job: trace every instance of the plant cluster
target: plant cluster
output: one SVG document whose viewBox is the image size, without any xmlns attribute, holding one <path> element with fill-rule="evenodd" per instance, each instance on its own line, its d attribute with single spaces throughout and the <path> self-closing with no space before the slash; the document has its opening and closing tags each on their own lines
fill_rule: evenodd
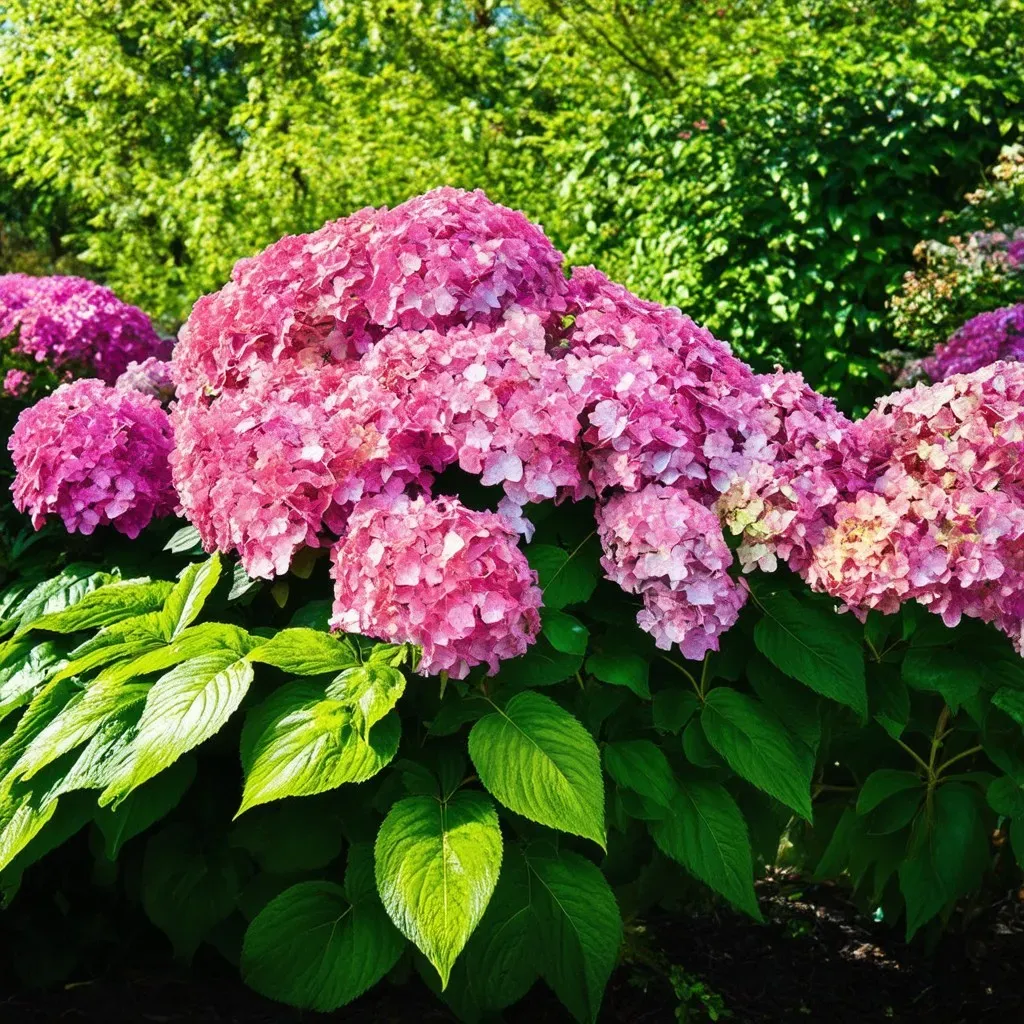
<svg viewBox="0 0 1024 1024">
<path fill-rule="evenodd" d="M 198 302 L 173 353 L 171 414 L 133 385 L 163 380 L 155 364 L 112 387 L 90 380 L 66 386 L 24 414 L 13 439 L 17 499 L 41 521 L 55 511 L 78 533 L 109 523 L 138 539 L 99 565 L 71 561 L 57 573 L 27 570 L 0 601 L 0 883 L 13 893 L 25 868 L 86 828 L 101 835 L 101 860 L 140 863 L 142 907 L 184 957 L 205 940 L 221 947 L 258 991 L 299 1006 L 331 1010 L 412 965 L 467 1022 L 501 1011 L 543 978 L 577 1020 L 594 1021 L 628 922 L 654 905 L 695 898 L 700 883 L 756 918 L 755 874 L 781 857 L 823 877 L 847 876 L 859 900 L 915 933 L 940 928 L 968 895 L 1014 882 L 1024 861 L 1024 662 L 986 622 L 1021 643 L 1024 533 L 1024 366 L 1004 362 L 894 395 L 854 422 L 792 373 L 758 374 L 680 311 L 641 300 L 591 267 L 563 272 L 561 255 L 528 219 L 477 194 L 443 188 L 390 209 L 365 210 L 239 262 L 227 286 Z M 171 493 L 191 524 L 164 542 Z"/>
</svg>

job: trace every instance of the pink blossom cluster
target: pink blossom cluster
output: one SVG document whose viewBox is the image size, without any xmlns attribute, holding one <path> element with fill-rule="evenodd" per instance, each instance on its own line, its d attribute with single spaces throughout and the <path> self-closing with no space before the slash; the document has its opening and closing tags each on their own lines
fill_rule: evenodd
<svg viewBox="0 0 1024 1024">
<path fill-rule="evenodd" d="M 1007 266 L 1014 269 L 1024 266 L 1024 228 L 1010 228 L 1005 231 L 975 231 L 968 237 L 968 247 L 987 257 L 1005 262 Z"/>
<path fill-rule="evenodd" d="M 470 510 L 455 499 L 443 497 L 432 500 L 404 496 L 369 498 L 355 506 L 346 535 L 332 551 L 333 575 L 336 583 L 332 627 L 398 642 L 412 641 L 423 649 L 419 669 L 422 674 L 448 673 L 452 678 L 464 678 L 473 665 L 486 664 L 496 673 L 500 661 L 523 654 L 539 632 L 541 596 L 536 579 L 517 543 L 518 536 L 500 514 Z"/>
<path fill-rule="evenodd" d="M 115 386 L 122 390 L 133 390 L 157 398 L 164 406 L 173 399 L 175 391 L 171 363 L 152 356 L 142 361 L 132 361 L 123 373 L 116 379 Z"/>
<path fill-rule="evenodd" d="M 922 361 L 921 369 L 933 381 L 941 381 L 955 374 L 970 373 L 997 360 L 1018 361 L 1024 358 L 1024 303 L 978 314 L 968 321 L 953 334 L 947 342 L 938 346 L 930 357 Z"/>
<path fill-rule="evenodd" d="M 864 486 L 845 495 L 833 509 L 833 522 L 804 573 L 810 584 L 839 598 L 859 613 L 874 608 L 889 614 L 905 601 L 915 600 L 954 626 L 964 614 L 996 625 L 1021 649 L 1024 608 L 1024 364 L 997 362 L 970 374 L 955 375 L 938 384 L 905 390 L 881 401 L 874 411 L 847 431 L 846 446 L 850 478 L 861 477 Z"/>
<path fill-rule="evenodd" d="M 110 525 L 132 539 L 153 519 L 173 512 L 176 505 L 168 461 L 173 441 L 167 415 L 155 399 L 137 392 L 117 390 L 94 378 L 66 384 L 21 413 L 8 444 L 17 473 L 12 489 L 16 506 L 29 514 L 38 530 L 50 515 L 60 515 L 68 531 L 90 535 L 97 526 Z"/>
<path fill-rule="evenodd" d="M 82 278 L 70 276 L 35 277 L 22 274 L 0 275 L 0 339 L 18 330 L 16 351 L 57 369 L 65 369 L 77 375 L 95 376 L 112 384 L 133 360 L 144 360 L 150 357 L 169 358 L 171 344 L 157 334 L 147 316 L 138 308 L 123 302 L 109 289 Z"/>
<path fill-rule="evenodd" d="M 32 381 L 32 376 L 27 371 L 19 369 L 13 368 L 8 370 L 4 376 L 3 385 L 3 392 L 10 397 L 20 397 L 27 393 Z"/>
<path fill-rule="evenodd" d="M 718 636 L 734 624 L 747 597 L 747 589 L 727 574 L 733 558 L 722 536 L 720 524 L 714 512 L 685 495 L 681 489 L 651 483 L 639 491 L 616 494 L 598 508 L 597 522 L 604 553 L 601 563 L 609 578 L 628 592 L 642 595 L 644 607 L 638 616 L 639 625 L 653 636 L 658 647 L 666 650 L 677 644 L 685 657 L 697 660 L 718 647 Z"/>
</svg>

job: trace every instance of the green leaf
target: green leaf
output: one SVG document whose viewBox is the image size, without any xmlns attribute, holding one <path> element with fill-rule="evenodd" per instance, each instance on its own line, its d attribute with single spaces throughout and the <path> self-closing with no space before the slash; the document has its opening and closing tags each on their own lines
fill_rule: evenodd
<svg viewBox="0 0 1024 1024">
<path fill-rule="evenodd" d="M 943 908 L 975 886 L 988 863 L 988 838 L 979 810 L 977 795 L 968 785 L 948 782 L 934 790 L 931 806 L 932 813 L 922 813 L 916 818 L 905 859 L 899 868 L 900 887 L 906 902 L 906 928 L 908 941 L 929 920 L 939 913 Z"/>
<path fill-rule="evenodd" d="M 60 668 L 64 660 L 64 648 L 57 643 L 49 641 L 39 643 L 36 637 L 28 637 L 10 645 L 6 652 L 0 672 L 0 722 L 11 712 L 30 700 L 35 690 L 42 686 L 50 675 Z"/>
<path fill-rule="evenodd" d="M 102 628 L 95 636 L 82 643 L 69 654 L 67 663 L 51 679 L 57 681 L 82 675 L 100 667 L 121 660 L 134 658 L 167 645 L 161 630 L 158 612 L 149 612 Z"/>
<path fill-rule="evenodd" d="M 445 802 L 426 796 L 409 797 L 394 804 L 381 826 L 375 845 L 375 870 L 377 885 L 384 906 L 397 928 L 424 953 L 441 977 L 442 989 L 446 987 L 452 967 L 484 913 L 498 879 L 502 857 L 502 838 L 494 803 L 484 794 L 461 790 Z"/>
<path fill-rule="evenodd" d="M 101 806 L 112 804 L 116 807 L 129 793 L 174 763 L 178 757 L 191 750 L 219 731 L 241 703 L 253 678 L 253 667 L 234 651 L 216 651 L 193 658 L 180 664 L 159 678 L 149 691 L 137 732 L 122 768 L 100 797 Z"/>
<path fill-rule="evenodd" d="M 201 539 L 198 531 L 193 525 L 186 525 L 177 530 L 165 545 L 163 550 L 178 554 L 188 553 L 196 549 L 201 550 Z"/>
<path fill-rule="evenodd" d="M 503 686 L 530 688 L 549 686 L 573 677 L 583 666 L 583 656 L 563 653 L 555 650 L 546 640 L 542 639 L 530 647 L 525 655 L 502 662 L 499 671 L 498 679 Z"/>
<path fill-rule="evenodd" d="M 74 695 L 58 714 L 34 738 L 10 770 L 10 776 L 30 779 L 41 770 L 78 746 L 87 742 L 100 728 L 104 722 L 145 699 L 149 689 L 147 685 L 116 686 L 94 685 Z"/>
<path fill-rule="evenodd" d="M 1009 818 L 1024 818 L 1024 788 L 1008 777 L 1002 776 L 994 779 L 987 788 L 987 800 L 989 805 L 996 813 Z"/>
<path fill-rule="evenodd" d="M 754 890 L 751 847 L 746 823 L 736 803 L 723 787 L 692 778 L 680 783 L 669 815 L 662 820 L 648 823 L 652 837 L 663 852 L 681 864 L 694 876 L 758 921 L 761 917 Z"/>
<path fill-rule="evenodd" d="M 698 710 L 700 705 L 696 693 L 686 687 L 678 686 L 670 689 L 662 690 L 653 695 L 652 712 L 654 728 L 660 732 L 678 734 Z"/>
<path fill-rule="evenodd" d="M 771 709 L 791 733 L 799 739 L 813 752 L 817 752 L 821 737 L 821 716 L 819 712 L 820 699 L 817 695 L 782 673 L 763 658 L 756 655 L 751 658 L 747 667 L 747 677 L 757 696 L 765 706 Z"/>
<path fill-rule="evenodd" d="M 864 815 L 875 809 L 878 805 L 891 796 L 902 791 L 922 788 L 923 780 L 913 772 L 891 769 L 880 769 L 871 773 L 865 780 L 858 795 L 856 810 L 857 814 Z"/>
<path fill-rule="evenodd" d="M 643 699 L 650 699 L 650 692 L 648 683 L 649 665 L 646 659 L 634 654 L 611 654 L 599 653 L 589 656 L 586 665 L 587 671 L 603 682 L 627 687 Z"/>
<path fill-rule="evenodd" d="M 1024 691 L 1003 687 L 995 692 L 992 698 L 992 704 L 999 708 L 1021 725 L 1024 726 Z"/>
<path fill-rule="evenodd" d="M 604 748 L 604 758 L 606 769 L 616 784 L 632 791 L 651 802 L 664 813 L 668 813 L 673 804 L 678 788 L 677 782 L 667 759 L 661 749 L 649 740 L 627 740 L 607 744 Z"/>
<path fill-rule="evenodd" d="M 526 858 L 531 878 L 531 896 L 538 925 L 536 955 L 541 975 L 577 1020 L 591 1024 L 597 1020 L 605 986 L 615 965 L 622 940 L 622 922 L 613 892 L 599 869 L 587 859 L 567 850 L 553 850 L 545 845 L 527 850 Z"/>
<path fill-rule="evenodd" d="M 107 572 L 97 572 L 95 566 L 82 563 L 75 563 L 66 567 L 56 576 L 37 585 L 13 611 L 3 623 L 4 628 L 17 624 L 24 626 L 42 616 L 61 611 L 74 605 L 88 593 L 106 584 L 114 581 L 116 577 Z"/>
<path fill-rule="evenodd" d="M 160 617 L 161 626 L 168 639 L 176 638 L 196 619 L 221 576 L 222 563 L 219 554 L 215 552 L 210 558 L 203 562 L 192 563 L 183 570 L 178 581 L 171 590 L 163 606 Z"/>
<path fill-rule="evenodd" d="M 872 706 L 875 720 L 892 739 L 900 739 L 910 719 L 910 698 L 908 689 L 901 679 L 889 677 L 881 680 L 871 687 Z"/>
<path fill-rule="evenodd" d="M 806 746 L 796 740 L 774 714 L 753 698 L 727 687 L 716 687 L 707 694 L 701 715 L 701 724 L 710 744 L 739 775 L 788 806 L 810 822 L 812 815 L 810 789 L 815 757 Z"/>
<path fill-rule="evenodd" d="M 558 610 L 570 605 L 586 602 L 591 596 L 597 583 L 597 576 L 587 558 L 582 557 L 583 544 L 570 553 L 552 545 L 532 544 L 525 549 L 530 566 L 537 570 L 545 608 Z"/>
<path fill-rule="evenodd" d="M 144 856 L 142 874 L 142 901 L 147 917 L 170 938 L 177 958 L 189 959 L 212 928 L 233 911 L 239 887 L 237 866 L 229 848 L 216 843 L 205 843 L 191 827 L 183 824 L 174 824 L 163 829 L 148 841 Z"/>
<path fill-rule="evenodd" d="M 286 800 L 256 808 L 234 823 L 231 832 L 232 844 L 246 850 L 264 871 L 281 874 L 303 872 L 323 868 L 337 858 L 341 852 L 344 840 L 343 825 L 337 802 L 332 795 Z"/>
<path fill-rule="evenodd" d="M 160 608 L 171 589 L 171 583 L 142 579 L 111 582 L 92 590 L 69 608 L 40 616 L 22 626 L 16 637 L 37 630 L 66 634 L 104 626 Z"/>
<path fill-rule="evenodd" d="M 394 758 L 400 740 L 400 724 L 396 715 L 387 716 L 370 731 L 369 742 L 364 741 L 353 723 L 351 710 L 343 702 L 326 698 L 322 687 L 306 682 L 295 682 L 281 687 L 247 716 L 242 738 L 242 762 L 245 774 L 245 788 L 238 815 L 255 806 L 285 797 L 317 794 L 347 783 L 362 782 L 372 777 Z"/>
<path fill-rule="evenodd" d="M 303 676 L 336 673 L 359 665 L 359 659 L 350 640 L 309 628 L 288 628 L 278 633 L 248 655 L 251 661 L 271 665 L 289 674 Z"/>
<path fill-rule="evenodd" d="M 778 669 L 822 695 L 852 708 L 862 716 L 867 714 L 867 698 L 863 652 L 860 644 L 838 616 L 829 614 L 816 606 L 800 602 L 790 593 L 783 592 L 763 599 L 764 616 L 754 628 L 755 645 Z"/>
<path fill-rule="evenodd" d="M 327 697 L 344 702 L 351 711 L 352 722 L 363 741 L 368 741 L 370 729 L 392 711 L 405 691 L 406 679 L 402 672 L 385 664 L 369 664 L 342 671 L 326 689 Z"/>
<path fill-rule="evenodd" d="M 124 844 L 146 830 L 173 810 L 180 802 L 197 774 L 195 758 L 185 756 L 134 791 L 115 809 L 108 807 L 97 808 L 95 817 L 96 823 L 104 839 L 104 852 L 108 860 L 115 860 Z"/>
<path fill-rule="evenodd" d="M 371 858 L 369 847 L 352 846 L 345 888 L 326 881 L 303 882 L 290 888 L 269 902 L 250 924 L 243 943 L 241 969 L 245 982 L 262 995 L 304 1009 L 329 1012 L 354 1000 L 390 972 L 400 958 L 405 942 L 385 914 L 375 891 L 360 884 L 352 877 L 360 873 L 352 862 Z"/>
<path fill-rule="evenodd" d="M 902 663 L 901 670 L 903 680 L 913 689 L 938 692 L 954 713 L 963 702 L 969 700 L 983 688 L 985 680 L 985 665 L 974 655 L 948 647 L 912 647 L 907 653 Z"/>
<path fill-rule="evenodd" d="M 586 653 L 589 640 L 589 632 L 583 624 L 573 616 L 552 608 L 545 608 L 542 612 L 542 632 L 556 651 L 572 655 L 582 655 Z"/>
<path fill-rule="evenodd" d="M 497 708 L 474 725 L 469 737 L 469 753 L 484 787 L 505 806 L 531 820 L 559 830 L 590 838 L 604 848 L 605 842 L 603 786 L 598 749 L 592 737 L 575 718 L 550 699 L 532 691 L 515 695 L 502 710 Z"/>
</svg>

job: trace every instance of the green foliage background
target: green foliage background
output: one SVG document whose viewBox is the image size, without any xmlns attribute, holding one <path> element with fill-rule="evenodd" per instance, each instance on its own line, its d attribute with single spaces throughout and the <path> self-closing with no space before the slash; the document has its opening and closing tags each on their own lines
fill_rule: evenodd
<svg viewBox="0 0 1024 1024">
<path fill-rule="evenodd" d="M 573 262 L 592 262 L 646 296 L 680 305 L 761 367 L 782 361 L 855 408 L 886 387 L 875 354 L 892 347 L 884 306 L 942 211 L 954 206 L 1024 126 L 1024 89 L 1018 69 L 1024 22 L 1022 0 L 743 0 L 726 4 L 669 0 L 514 0 L 245 0 L 212 8 L 195 0 L 161 2 L 6 0 L 0 14 L 0 268 L 79 264 L 174 328 L 199 294 L 220 287 L 233 262 L 288 232 L 306 231 L 366 204 L 392 204 L 441 183 L 480 188 L 540 221 Z"/>
</svg>

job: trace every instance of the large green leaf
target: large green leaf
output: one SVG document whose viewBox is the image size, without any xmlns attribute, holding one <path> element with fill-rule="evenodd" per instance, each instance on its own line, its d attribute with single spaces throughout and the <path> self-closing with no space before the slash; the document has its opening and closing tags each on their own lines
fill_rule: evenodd
<svg viewBox="0 0 1024 1024">
<path fill-rule="evenodd" d="M 268 903 L 249 925 L 243 944 L 241 970 L 247 984 L 265 996 L 305 1009 L 329 1012 L 355 999 L 387 974 L 399 959 L 405 942 L 389 920 L 372 885 L 372 853 L 368 845 L 351 847 L 345 888 L 326 881 L 303 882 L 286 890 Z"/>
<path fill-rule="evenodd" d="M 1024 691 L 1002 687 L 993 694 L 992 703 L 1016 721 L 1020 725 L 1024 726 Z"/>
<path fill-rule="evenodd" d="M 170 591 L 162 608 L 160 617 L 161 627 L 169 639 L 179 636 L 198 616 L 220 577 L 222 566 L 219 554 L 215 553 L 204 562 L 192 563 L 183 570 L 179 579 Z"/>
<path fill-rule="evenodd" d="M 663 751 L 651 741 L 638 739 L 608 743 L 604 748 L 604 761 L 609 774 L 617 784 L 638 794 L 665 814 L 669 813 L 676 797 L 678 786 L 673 772 Z"/>
<path fill-rule="evenodd" d="M 906 927 L 908 942 L 924 923 L 939 913 L 945 906 L 972 889 L 978 882 L 987 865 L 988 855 L 988 840 L 980 810 L 980 796 L 968 784 L 948 783 L 935 789 L 928 809 L 919 815 L 915 821 L 905 859 L 899 867 L 900 888 L 906 901 Z"/>
<path fill-rule="evenodd" d="M 562 653 L 573 655 L 583 655 L 587 649 L 589 638 L 589 631 L 576 617 L 550 607 L 542 611 L 542 632 L 554 649 Z"/>
<path fill-rule="evenodd" d="M 159 612 L 149 612 L 104 627 L 94 636 L 71 651 L 65 665 L 52 677 L 55 681 L 85 674 L 103 666 L 126 659 L 132 659 L 165 646 L 166 640 L 162 632 Z"/>
<path fill-rule="evenodd" d="M 132 791 L 174 763 L 178 758 L 216 733 L 236 710 L 247 692 L 253 677 L 252 665 L 232 651 L 218 651 L 196 657 L 182 663 L 159 678 L 148 693 L 142 716 L 123 767 L 101 795 L 100 805 L 117 804 Z"/>
<path fill-rule="evenodd" d="M 637 654 L 618 653 L 595 653 L 587 659 L 586 667 L 588 672 L 598 679 L 609 684 L 627 687 L 643 699 L 650 699 L 650 692 L 648 683 L 649 663 Z"/>
<path fill-rule="evenodd" d="M 40 643 L 36 637 L 26 637 L 16 642 L 12 642 L 6 651 L 0 671 L 0 722 L 11 712 L 29 701 L 34 693 L 47 679 L 61 667 L 64 659 L 64 648 L 57 642 L 45 641 Z"/>
<path fill-rule="evenodd" d="M 1024 788 L 1010 777 L 1003 776 L 993 779 L 987 788 L 986 795 L 989 806 L 999 814 L 1005 817 L 1017 819 L 1024 819 Z"/>
<path fill-rule="evenodd" d="M 166 827 L 148 841 L 144 855 L 142 875 L 142 902 L 149 919 L 170 938 L 176 956 L 189 959 L 212 928 L 233 912 L 239 887 L 238 868 L 232 851 L 217 838 L 203 837 L 189 825 L 174 824 Z"/>
<path fill-rule="evenodd" d="M 881 803 L 897 793 L 922 788 L 924 784 L 922 778 L 913 772 L 893 769 L 878 769 L 870 774 L 865 780 L 858 795 L 856 810 L 858 814 L 863 815 L 872 811 Z"/>
<path fill-rule="evenodd" d="M 15 794 L 7 792 L 0 795 L 0 871 L 6 869 L 18 854 L 34 839 L 56 812 L 59 800 L 46 791 L 23 790 Z"/>
<path fill-rule="evenodd" d="M 502 857 L 502 837 L 494 804 L 485 794 L 461 790 L 445 801 L 425 796 L 409 797 L 394 804 L 380 828 L 375 845 L 375 874 L 382 903 L 398 929 L 423 952 L 441 977 L 442 988 L 446 987 L 452 966 L 483 915 L 498 880 Z"/>
<path fill-rule="evenodd" d="M 532 908 L 537 920 L 534 954 L 542 976 L 577 1020 L 591 1024 L 596 1021 L 607 981 L 615 965 L 622 940 L 622 922 L 614 894 L 601 872 L 593 863 L 568 850 L 554 850 L 545 845 L 528 849 L 526 858 L 530 875 Z"/>
<path fill-rule="evenodd" d="M 242 762 L 245 775 L 245 788 L 238 815 L 254 806 L 285 797 L 311 795 L 329 790 L 346 783 L 362 782 L 379 772 L 396 754 L 400 737 L 400 724 L 396 715 L 385 716 L 370 732 L 368 741 L 364 741 L 353 721 L 352 711 L 343 701 L 326 698 L 323 687 L 310 682 L 296 681 L 280 688 L 247 716 L 242 738 Z"/>
<path fill-rule="evenodd" d="M 954 712 L 983 688 L 986 681 L 986 666 L 977 656 L 969 652 L 947 647 L 922 647 L 911 647 L 902 661 L 901 670 L 903 680 L 914 689 L 938 692 Z"/>
<path fill-rule="evenodd" d="M 570 553 L 552 545 L 532 544 L 527 547 L 527 555 L 531 567 L 537 570 L 545 608 L 558 610 L 570 605 L 588 601 L 598 581 L 589 557 L 584 557 L 584 544 Z"/>
<path fill-rule="evenodd" d="M 753 871 L 751 849 L 746 823 L 736 803 L 723 787 L 692 778 L 683 781 L 678 788 L 670 813 L 661 820 L 647 823 L 651 834 L 660 849 L 681 864 L 697 878 L 757 920 L 761 918 L 753 886 Z"/>
<path fill-rule="evenodd" d="M 325 794 L 297 800 L 282 800 L 253 809 L 234 823 L 231 830 L 231 843 L 246 850 L 264 871 L 284 875 L 321 869 L 335 860 L 341 852 L 344 841 L 343 805 L 334 794 Z"/>
<path fill-rule="evenodd" d="M 58 575 L 40 583 L 15 607 L 2 624 L 4 629 L 17 625 L 23 627 L 41 616 L 59 612 L 74 605 L 90 592 L 117 579 L 113 574 L 96 570 L 96 567 L 83 563 L 74 563 L 61 571 Z"/>
<path fill-rule="evenodd" d="M 759 702 L 746 695 L 728 687 L 716 687 L 707 694 L 700 721 L 709 742 L 735 772 L 759 788 L 780 800 L 809 821 L 812 815 L 810 789 L 815 757 L 808 747 L 796 740 L 775 715 Z"/>
<path fill-rule="evenodd" d="M 296 627 L 286 629 L 276 634 L 250 654 L 250 660 L 274 666 L 290 674 L 302 676 L 336 673 L 358 665 L 359 659 L 354 647 L 348 639 L 308 628 Z"/>
<path fill-rule="evenodd" d="M 762 599 L 764 616 L 755 627 L 754 636 L 757 647 L 777 668 L 824 696 L 851 707 L 863 717 L 868 713 L 863 651 L 848 623 L 814 605 L 799 601 L 790 593 L 783 592 Z"/>
<path fill-rule="evenodd" d="M 371 663 L 342 671 L 327 688 L 327 696 L 344 702 L 350 708 L 353 724 L 364 741 L 368 740 L 370 729 L 392 711 L 405 691 L 406 679 L 402 672 L 386 664 Z"/>
<path fill-rule="evenodd" d="M 474 725 L 469 737 L 469 753 L 483 785 L 506 807 L 530 819 L 556 829 L 589 838 L 604 847 L 605 839 L 603 786 L 598 749 L 592 737 L 576 719 L 549 698 L 531 691 L 515 695 L 503 709 L 497 708 Z"/>
<path fill-rule="evenodd" d="M 58 633 L 71 633 L 100 627 L 160 608 L 171 589 L 171 583 L 146 579 L 109 582 L 86 594 L 69 608 L 40 616 L 22 626 L 16 636 L 32 631 L 40 630 Z"/>
</svg>

